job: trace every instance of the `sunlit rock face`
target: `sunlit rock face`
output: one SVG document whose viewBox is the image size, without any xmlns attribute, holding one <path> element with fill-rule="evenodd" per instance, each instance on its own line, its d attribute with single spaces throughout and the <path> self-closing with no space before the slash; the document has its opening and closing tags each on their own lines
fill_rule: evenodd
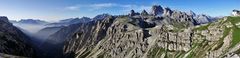
<svg viewBox="0 0 240 58">
<path fill-rule="evenodd" d="M 194 13 L 189 14 L 185 12 L 177 11 L 175 10 L 173 11 L 168 8 L 165 8 L 162 16 L 157 16 L 152 13 L 153 15 L 149 14 L 148 16 L 144 11 L 145 14 L 129 16 L 130 15 L 115 16 L 111 16 L 101 20 L 90 23 L 79 25 L 78 30 L 69 38 L 65 41 L 64 46 L 64 55 L 67 57 L 85 58 L 83 57 L 92 58 L 98 57 L 109 58 L 142 58 L 140 57 L 147 58 L 165 58 L 163 57 L 176 58 L 203 57 L 207 58 L 228 57 L 232 57 L 229 55 L 234 55 L 234 57 L 239 57 L 239 48 L 239 44 L 235 43 L 236 44 L 231 44 L 233 39 L 232 36 L 234 35 L 233 31 L 236 30 L 229 27 L 237 27 L 231 26 L 236 23 L 232 23 L 228 21 L 234 18 L 227 18 L 219 20 L 215 22 L 200 25 L 196 25 L 197 23 L 202 22 L 209 22 L 209 21 L 206 15 L 199 15 L 199 16 Z M 158 13 L 157 11 L 153 13 Z M 154 6 L 158 8 L 160 7 Z"/>
<path fill-rule="evenodd" d="M 116 16 L 118 17 L 113 17 L 105 18 L 105 19 L 101 21 L 97 21 L 96 23 L 92 24 L 84 24 L 80 26 L 78 31 L 65 43 L 64 50 L 66 56 L 71 56 L 75 54 L 76 52 L 76 57 L 79 58 L 84 57 L 83 54 L 88 53 L 93 53 L 90 51 L 94 51 L 97 52 L 96 55 L 86 56 L 89 57 L 98 57 L 97 55 L 105 55 L 108 57 L 118 57 L 122 58 L 127 57 L 147 57 L 148 53 L 154 47 L 159 47 L 164 48 L 169 50 L 184 51 L 188 51 L 191 47 L 191 37 L 192 31 L 190 30 L 186 30 L 183 32 L 175 33 L 178 31 L 174 32 L 172 29 L 176 28 L 175 25 L 185 22 L 181 28 L 185 28 L 188 27 L 193 26 L 192 22 L 190 21 L 186 21 L 178 22 L 175 20 L 168 17 L 164 18 L 154 17 L 156 16 L 151 16 L 147 17 L 146 21 L 140 17 L 134 16 Z M 171 22 L 176 22 L 173 24 L 167 24 Z M 177 48 L 177 46 L 181 46 L 181 48 Z M 184 39 L 179 39 L 179 38 L 183 38 Z"/>
</svg>

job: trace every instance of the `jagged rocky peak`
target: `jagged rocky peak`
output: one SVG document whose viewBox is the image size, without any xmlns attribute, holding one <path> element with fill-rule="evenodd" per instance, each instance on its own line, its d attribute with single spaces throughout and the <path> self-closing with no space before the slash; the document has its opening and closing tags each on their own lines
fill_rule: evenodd
<svg viewBox="0 0 240 58">
<path fill-rule="evenodd" d="M 139 13 L 134 11 L 135 10 L 131 10 L 129 14 L 129 16 L 132 16 L 139 15 Z"/>
<path fill-rule="evenodd" d="M 0 21 L 2 21 L 6 23 L 9 23 L 8 18 L 5 16 L 0 16 Z"/>
<path fill-rule="evenodd" d="M 141 13 L 142 16 L 149 15 L 147 11 L 145 10 L 144 9 Z"/>
<path fill-rule="evenodd" d="M 194 12 L 190 10 L 188 13 L 188 15 L 195 17 L 196 16 L 196 12 L 195 14 Z"/>
<path fill-rule="evenodd" d="M 83 18 L 79 18 L 82 19 L 91 19 L 88 17 L 81 17 Z"/>
<path fill-rule="evenodd" d="M 171 16 L 171 18 L 179 20 L 185 20 L 186 21 L 187 19 L 191 19 L 193 18 L 188 15 L 187 14 L 187 13 L 175 10 L 174 10 Z"/>
<path fill-rule="evenodd" d="M 109 14 L 104 13 L 106 14 L 101 14 L 94 17 L 93 20 L 101 20 L 109 16 L 112 16 Z"/>
<path fill-rule="evenodd" d="M 163 14 L 166 16 L 171 16 L 173 12 L 169 7 L 165 7 L 167 8 L 164 8 L 164 10 Z"/>
<path fill-rule="evenodd" d="M 135 14 L 135 11 L 133 10 L 131 10 L 129 15 L 132 16 L 136 15 Z"/>
<path fill-rule="evenodd" d="M 235 9 L 235 10 L 232 11 L 232 15 L 235 16 L 240 16 L 240 11 Z"/>
<path fill-rule="evenodd" d="M 91 18 L 87 17 L 83 17 L 81 18 L 77 18 L 73 20 L 72 21 L 72 22 L 81 23 L 86 23 L 92 20 Z"/>
<path fill-rule="evenodd" d="M 202 24 L 210 22 L 210 20 L 209 16 L 202 14 L 200 15 L 198 15 L 195 17 L 194 18 L 198 24 Z"/>
<path fill-rule="evenodd" d="M 153 5 L 151 10 L 151 14 L 155 16 L 159 16 L 160 14 L 160 17 L 163 13 L 163 8 L 159 5 Z"/>
</svg>

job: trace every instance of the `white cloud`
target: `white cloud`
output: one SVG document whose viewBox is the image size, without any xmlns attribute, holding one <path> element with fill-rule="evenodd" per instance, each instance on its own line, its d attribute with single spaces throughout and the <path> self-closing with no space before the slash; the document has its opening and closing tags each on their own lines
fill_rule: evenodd
<svg viewBox="0 0 240 58">
<path fill-rule="evenodd" d="M 79 10 L 80 8 L 80 6 L 76 5 L 72 6 L 65 7 L 65 9 L 70 10 Z"/>
<path fill-rule="evenodd" d="M 86 5 L 85 7 L 89 7 L 91 9 L 88 9 L 92 11 L 101 9 L 105 8 L 116 7 L 118 5 L 114 3 L 101 3 L 99 4 Z"/>
<path fill-rule="evenodd" d="M 102 8 L 113 7 L 118 5 L 114 3 L 103 3 L 101 4 L 95 4 L 89 6 L 91 7 L 96 8 L 100 8 L 98 9 Z"/>
<path fill-rule="evenodd" d="M 101 3 L 97 4 L 85 5 L 78 5 L 68 6 L 64 8 L 67 10 L 72 10 L 70 11 L 75 10 L 73 11 L 77 10 L 80 10 L 82 8 L 86 9 L 95 10 L 104 8 L 113 7 L 117 6 L 117 4 L 113 3 Z"/>
<path fill-rule="evenodd" d="M 98 4 L 84 5 L 76 5 L 67 7 L 64 9 L 71 10 L 76 10 L 85 9 L 92 10 L 92 11 L 101 9 L 114 7 L 123 8 L 125 12 L 126 10 L 129 11 L 132 9 L 138 11 L 142 10 L 146 9 L 144 10 L 149 10 L 151 6 L 138 5 L 124 4 L 109 3 L 100 3 Z"/>
</svg>

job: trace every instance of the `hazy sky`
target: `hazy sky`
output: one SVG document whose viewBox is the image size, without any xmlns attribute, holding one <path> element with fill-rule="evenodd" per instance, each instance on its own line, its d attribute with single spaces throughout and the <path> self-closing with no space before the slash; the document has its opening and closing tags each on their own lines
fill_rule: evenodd
<svg viewBox="0 0 240 58">
<path fill-rule="evenodd" d="M 131 9 L 137 10 L 135 11 L 140 11 L 144 9 L 149 10 L 151 7 L 151 5 L 161 5 L 164 7 L 169 7 L 172 9 L 176 10 L 187 11 L 191 10 L 198 14 L 205 14 L 213 16 L 219 16 L 230 15 L 230 12 L 234 9 L 240 9 L 240 0 L 0 0 L 0 16 L 6 16 L 11 20 L 17 20 L 31 18 L 35 19 L 39 19 L 49 21 L 55 21 L 64 19 L 69 18 L 86 16 L 89 17 L 93 17 L 97 15 L 98 14 L 107 13 L 115 15 L 123 14 L 127 14 Z"/>
</svg>

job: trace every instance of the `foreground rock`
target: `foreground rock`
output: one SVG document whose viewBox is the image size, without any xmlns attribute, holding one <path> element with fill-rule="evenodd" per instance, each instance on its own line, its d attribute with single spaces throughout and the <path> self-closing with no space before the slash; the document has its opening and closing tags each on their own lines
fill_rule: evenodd
<svg viewBox="0 0 240 58">
<path fill-rule="evenodd" d="M 6 54 L 0 53 L 0 58 L 28 58 L 26 57 L 18 56 Z"/>
<path fill-rule="evenodd" d="M 8 54 L 13 55 L 28 57 L 33 57 L 35 53 L 34 52 L 33 48 L 30 46 L 28 41 L 30 41 L 30 39 L 22 32 L 17 28 L 14 26 L 9 22 L 7 17 L 1 16 L 0 19 L 0 53 Z"/>
</svg>

